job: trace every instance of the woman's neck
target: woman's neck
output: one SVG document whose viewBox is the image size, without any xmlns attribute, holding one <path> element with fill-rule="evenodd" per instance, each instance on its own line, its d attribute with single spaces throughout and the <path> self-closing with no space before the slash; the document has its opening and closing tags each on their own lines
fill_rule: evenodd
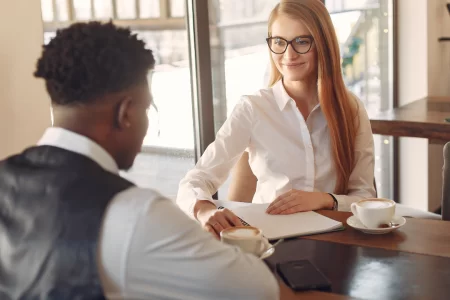
<svg viewBox="0 0 450 300">
<path fill-rule="evenodd" d="M 318 95 L 317 82 L 316 80 L 304 81 L 286 81 L 282 80 L 286 91 L 289 95 L 296 103 L 298 107 L 307 107 L 311 109 L 318 104 Z"/>
</svg>

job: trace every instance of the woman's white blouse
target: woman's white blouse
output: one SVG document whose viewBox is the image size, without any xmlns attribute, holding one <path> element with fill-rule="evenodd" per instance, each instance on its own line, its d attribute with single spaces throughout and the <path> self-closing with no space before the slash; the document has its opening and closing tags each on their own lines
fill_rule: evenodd
<svg viewBox="0 0 450 300">
<path fill-rule="evenodd" d="M 195 166 L 181 181 L 177 197 L 177 204 L 191 216 L 196 199 L 212 200 L 211 197 L 226 180 L 231 170 L 246 149 L 249 153 L 249 164 L 258 181 L 256 192 L 253 199 L 253 203 L 270 203 L 278 196 L 292 189 L 333 193 L 337 177 L 331 148 L 329 132 L 326 120 L 319 104 L 315 107 L 305 121 L 294 101 L 287 93 L 281 80 L 271 88 L 263 89 L 253 95 L 243 96 L 236 105 L 231 114 L 218 132 L 215 140 L 206 150 Z M 374 178 L 374 152 L 373 137 L 369 120 L 363 104 L 358 99 L 359 111 L 359 129 L 356 140 L 355 151 L 355 166 L 349 179 L 349 191 L 347 195 L 335 195 L 339 205 L 339 210 L 349 210 L 350 204 L 363 198 L 375 197 Z"/>
</svg>

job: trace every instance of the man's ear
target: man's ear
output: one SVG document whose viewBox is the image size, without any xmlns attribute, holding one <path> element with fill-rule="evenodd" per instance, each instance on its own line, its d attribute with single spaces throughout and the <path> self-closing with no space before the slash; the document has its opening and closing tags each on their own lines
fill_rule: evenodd
<svg viewBox="0 0 450 300">
<path fill-rule="evenodd" d="M 115 122 L 118 129 L 127 129 L 127 128 L 131 127 L 131 116 L 132 98 L 130 97 L 124 97 L 118 104 L 117 110 L 116 113 Z"/>
</svg>

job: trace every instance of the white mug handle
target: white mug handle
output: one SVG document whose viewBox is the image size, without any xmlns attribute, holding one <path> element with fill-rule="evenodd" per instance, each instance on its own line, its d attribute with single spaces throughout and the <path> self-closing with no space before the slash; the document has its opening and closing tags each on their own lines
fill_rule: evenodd
<svg viewBox="0 0 450 300">
<path fill-rule="evenodd" d="M 356 203 L 352 203 L 350 207 L 351 208 L 351 212 L 352 212 L 354 216 L 358 218 L 356 206 L 357 205 Z"/>
<path fill-rule="evenodd" d="M 267 250 L 270 245 L 270 244 L 267 238 L 263 237 L 260 237 L 262 238 L 258 241 L 260 242 L 259 245 L 259 250 L 260 248 L 258 255 L 260 255 L 265 251 Z"/>
</svg>

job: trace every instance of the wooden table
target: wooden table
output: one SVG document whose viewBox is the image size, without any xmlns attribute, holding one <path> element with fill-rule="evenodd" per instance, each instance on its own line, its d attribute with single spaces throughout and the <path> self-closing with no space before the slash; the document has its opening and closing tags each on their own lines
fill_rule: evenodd
<svg viewBox="0 0 450 300">
<path fill-rule="evenodd" d="M 450 97 L 427 97 L 389 111 L 369 114 L 372 130 L 374 134 L 386 135 L 400 137 L 411 137 L 426 138 L 433 141 L 437 140 L 443 142 L 450 141 L 450 123 L 445 121 L 446 118 L 450 118 Z"/>
<path fill-rule="evenodd" d="M 427 299 L 450 299 L 450 222 L 434 220 L 407 218 L 407 223 L 401 228 L 386 235 L 370 235 L 359 232 L 346 224 L 347 219 L 352 213 L 331 211 L 319 211 L 319 213 L 343 223 L 347 228 L 343 231 L 316 235 L 288 240 L 278 245 L 274 255 L 266 260 L 267 264 L 273 269 L 277 262 L 301 259 L 309 259 L 331 280 L 333 287 L 333 292 L 329 293 L 313 291 L 295 293 L 281 281 L 281 299 L 355 299 L 350 297 L 373 299 L 423 299 L 425 294 Z"/>
</svg>

